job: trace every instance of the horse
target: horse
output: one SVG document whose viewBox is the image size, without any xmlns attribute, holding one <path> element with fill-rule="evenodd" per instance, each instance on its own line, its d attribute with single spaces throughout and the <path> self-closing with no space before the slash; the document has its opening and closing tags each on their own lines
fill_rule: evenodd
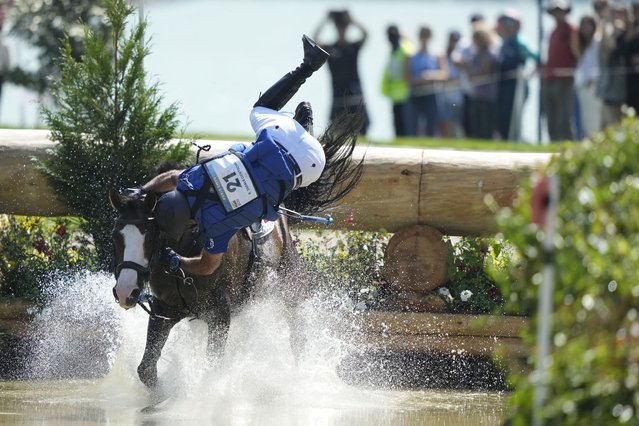
<svg viewBox="0 0 639 426">
<path fill-rule="evenodd" d="M 304 270 L 301 259 L 294 246 L 289 226 L 289 218 L 285 213 L 275 222 L 254 225 L 237 233 L 230 242 L 221 264 L 213 274 L 208 276 L 189 275 L 180 269 L 175 273 L 167 273 L 158 263 L 160 249 L 167 245 L 183 256 L 193 256 L 201 253 L 202 243 L 197 226 L 187 227 L 179 239 L 164 241 L 152 215 L 158 197 L 154 193 L 123 192 L 113 189 L 109 193 L 109 199 L 117 214 L 112 234 L 115 252 L 115 297 L 118 285 L 131 295 L 127 299 L 133 307 L 137 303 L 149 313 L 145 350 L 137 371 L 140 379 L 149 389 L 158 386 L 157 363 L 172 328 L 179 322 L 188 318 L 200 318 L 208 324 L 207 356 L 219 357 L 223 352 L 233 312 L 241 307 L 255 292 L 256 286 L 265 281 L 265 275 L 271 271 L 276 274 L 278 282 L 285 286 L 294 280 L 298 282 L 295 290 L 281 292 L 292 296 L 284 301 L 290 305 L 299 302 L 294 296 L 300 294 L 299 282 Z M 282 208 L 283 213 L 296 211 L 293 221 L 335 205 L 357 185 L 363 170 L 363 158 L 357 163 L 352 158 L 363 115 L 358 111 L 335 119 L 319 139 L 326 154 L 326 166 L 319 179 L 307 187 L 295 191 L 284 201 L 292 210 Z M 302 339 L 291 326 L 291 344 L 294 354 L 300 350 Z M 150 293 L 143 292 L 148 281 Z M 289 317 L 289 325 L 294 324 L 294 318 Z M 296 309 L 286 309 L 290 313 Z"/>
</svg>

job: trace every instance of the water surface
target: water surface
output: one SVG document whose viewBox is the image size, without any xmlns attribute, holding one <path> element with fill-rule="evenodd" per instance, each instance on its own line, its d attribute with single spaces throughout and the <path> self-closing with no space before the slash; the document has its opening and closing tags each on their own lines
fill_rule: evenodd
<svg viewBox="0 0 639 426">
<path fill-rule="evenodd" d="M 293 382 L 289 389 L 281 389 L 261 395 L 236 395 L 231 388 L 220 388 L 192 395 L 177 395 L 162 403 L 152 412 L 141 412 L 151 399 L 144 389 L 108 377 L 102 380 L 23 382 L 0 382 L 0 424 L 94 425 L 101 424 L 136 424 L 159 425 L 191 424 L 268 425 L 403 425 L 407 426 L 422 425 L 454 426 L 467 425 L 498 425 L 504 420 L 506 395 L 498 393 L 479 393 L 426 390 L 414 391 L 360 390 L 347 388 L 326 389 L 322 392 L 311 394 L 297 388 Z"/>
</svg>

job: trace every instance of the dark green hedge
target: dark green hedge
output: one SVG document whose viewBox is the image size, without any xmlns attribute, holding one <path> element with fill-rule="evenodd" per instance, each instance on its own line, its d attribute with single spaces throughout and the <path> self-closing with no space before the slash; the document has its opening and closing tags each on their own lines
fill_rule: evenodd
<svg viewBox="0 0 639 426">
<path fill-rule="evenodd" d="M 548 425 L 586 425 L 639 424 L 637 409 L 639 405 L 639 230 L 639 122 L 634 118 L 628 118 L 621 124 L 594 136 L 592 140 L 572 145 L 552 160 L 546 173 L 560 178 L 560 200 L 558 212 L 558 234 L 555 240 L 555 276 L 552 359 L 548 401 L 539 413 Z M 537 296 L 544 259 L 541 243 L 543 231 L 531 223 L 531 192 L 529 187 L 522 195 L 520 205 L 512 211 L 505 212 L 500 221 L 505 237 L 514 244 L 519 261 L 514 264 L 507 279 L 502 279 L 502 291 L 510 307 L 517 307 L 521 313 L 531 313 L 536 323 Z M 530 425 L 533 412 L 534 374 L 515 378 L 516 390 L 512 396 L 513 425 Z M 528 343 L 534 342 L 534 327 L 526 335 Z"/>
</svg>

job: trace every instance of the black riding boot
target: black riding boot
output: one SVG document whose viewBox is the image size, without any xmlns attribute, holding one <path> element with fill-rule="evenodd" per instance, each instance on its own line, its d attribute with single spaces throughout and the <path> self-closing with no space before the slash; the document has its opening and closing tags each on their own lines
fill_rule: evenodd
<svg viewBox="0 0 639 426">
<path fill-rule="evenodd" d="M 279 111 L 295 94 L 308 77 L 309 77 L 325 63 L 329 55 L 309 37 L 304 34 L 303 41 L 304 57 L 302 63 L 294 70 L 288 73 L 261 95 L 253 107 L 261 106 Z"/>
<path fill-rule="evenodd" d="M 313 114 L 311 104 L 308 102 L 300 102 L 296 108 L 294 118 L 298 123 L 300 123 L 305 130 L 313 136 Z"/>
</svg>

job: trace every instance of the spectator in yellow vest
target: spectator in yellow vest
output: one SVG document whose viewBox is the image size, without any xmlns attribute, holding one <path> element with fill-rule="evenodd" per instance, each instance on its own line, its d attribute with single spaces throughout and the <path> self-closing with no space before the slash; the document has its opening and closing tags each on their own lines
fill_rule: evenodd
<svg viewBox="0 0 639 426">
<path fill-rule="evenodd" d="M 392 103 L 393 119 L 395 134 L 397 137 L 407 135 L 407 125 L 408 103 L 410 92 L 410 87 L 407 69 L 408 60 L 413 53 L 413 48 L 409 40 L 403 37 L 396 25 L 390 25 L 387 29 L 387 34 L 388 40 L 391 46 L 391 53 L 382 80 L 382 94 L 390 99 Z"/>
</svg>

